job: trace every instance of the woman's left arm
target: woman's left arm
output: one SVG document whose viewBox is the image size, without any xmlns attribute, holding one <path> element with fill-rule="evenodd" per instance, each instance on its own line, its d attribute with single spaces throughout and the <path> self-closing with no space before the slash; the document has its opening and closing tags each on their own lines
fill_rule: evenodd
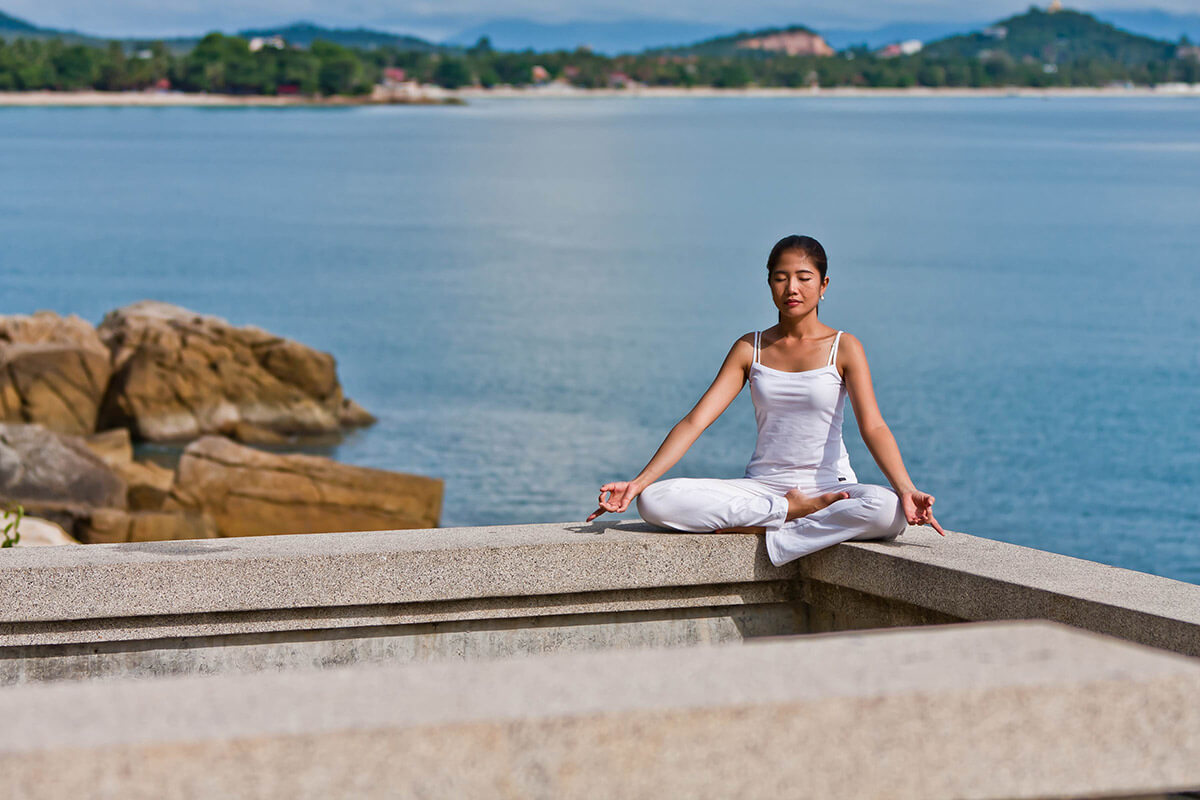
<svg viewBox="0 0 1200 800">
<path fill-rule="evenodd" d="M 860 341 L 851 334 L 843 333 L 839 344 L 837 360 L 850 397 L 854 413 L 863 439 L 877 464 L 900 498 L 907 521 L 911 524 L 930 524 L 939 534 L 946 535 L 932 513 L 934 497 L 917 489 L 904 466 L 898 446 L 878 407 L 864 350 Z"/>
</svg>

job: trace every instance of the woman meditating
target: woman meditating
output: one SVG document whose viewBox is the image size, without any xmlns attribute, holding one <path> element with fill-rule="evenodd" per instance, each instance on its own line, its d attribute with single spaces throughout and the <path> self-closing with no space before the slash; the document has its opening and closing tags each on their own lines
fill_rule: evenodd
<svg viewBox="0 0 1200 800">
<path fill-rule="evenodd" d="M 769 559 L 777 566 L 842 541 L 895 538 L 907 524 L 928 524 L 945 535 L 932 513 L 934 497 L 917 489 L 906 471 L 897 445 L 878 408 L 863 347 L 854 336 L 827 326 L 818 319 L 818 309 L 829 283 L 825 250 L 809 236 L 787 236 L 774 246 L 767 261 L 768 282 L 778 313 L 778 324 L 763 331 L 746 334 L 734 343 L 714 381 L 689 414 L 674 426 L 650 461 L 634 479 L 602 485 L 597 509 L 588 518 L 589 522 L 606 512 L 624 512 L 635 498 L 641 518 L 657 526 L 689 532 L 765 533 Z M 750 384 L 758 431 L 755 451 L 742 479 L 673 479 L 657 482 L 735 398 L 747 380 Z M 844 402 L 848 394 L 866 446 L 894 489 L 857 483 L 842 437 Z"/>
</svg>

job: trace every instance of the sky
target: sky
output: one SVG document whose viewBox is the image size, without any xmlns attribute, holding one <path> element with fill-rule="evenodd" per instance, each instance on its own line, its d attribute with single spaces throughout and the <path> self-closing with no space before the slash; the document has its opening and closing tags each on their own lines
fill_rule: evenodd
<svg viewBox="0 0 1200 800">
<path fill-rule="evenodd" d="M 71 29 L 102 36 L 156 36 L 191 35 L 212 30 L 233 31 L 247 27 L 279 25 L 301 19 L 332 26 L 362 26 L 414 34 L 438 40 L 486 20 L 504 17 L 521 17 L 545 22 L 612 21 L 651 18 L 730 25 L 731 29 L 800 23 L 813 27 L 870 28 L 893 22 L 927 21 L 968 22 L 999 18 L 1026 10 L 1031 0 L 852 0 L 816 0 L 804 3 L 777 0 L 631 0 L 453 0 L 203 0 L 0 0 L 1 11 L 45 27 Z M 1068 0 L 1067 7 L 1090 11 L 1109 9 L 1159 9 L 1179 13 L 1200 13 L 1200 0 Z"/>
</svg>

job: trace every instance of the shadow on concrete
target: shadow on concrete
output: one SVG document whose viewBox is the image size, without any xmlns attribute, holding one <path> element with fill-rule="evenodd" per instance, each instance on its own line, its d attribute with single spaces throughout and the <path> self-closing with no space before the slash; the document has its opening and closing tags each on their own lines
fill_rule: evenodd
<svg viewBox="0 0 1200 800">
<path fill-rule="evenodd" d="M 657 528 L 642 521 L 630 521 L 622 520 L 602 521 L 598 520 L 591 523 L 581 523 L 574 525 L 564 525 L 565 530 L 575 533 L 597 535 L 610 531 L 673 534 L 677 534 L 681 532 L 665 529 Z"/>
<path fill-rule="evenodd" d="M 191 540 L 136 542 L 121 543 L 121 548 L 126 551 L 144 552 L 156 555 L 172 555 L 185 556 L 226 552 L 238 549 L 232 544 L 215 544 L 220 540 L 206 539 Z"/>
</svg>

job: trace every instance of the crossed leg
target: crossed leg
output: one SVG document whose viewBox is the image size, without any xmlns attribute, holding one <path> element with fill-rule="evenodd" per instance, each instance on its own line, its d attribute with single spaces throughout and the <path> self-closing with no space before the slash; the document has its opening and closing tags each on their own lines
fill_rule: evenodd
<svg viewBox="0 0 1200 800">
<path fill-rule="evenodd" d="M 753 479 L 701 479 L 679 478 L 654 483 L 637 497 L 638 510 L 644 520 L 658 526 L 688 532 L 724 531 L 766 534 L 768 556 L 777 566 L 841 541 L 894 538 L 904 530 L 906 521 L 897 496 L 890 489 L 867 484 L 839 484 L 828 493 L 804 494 L 796 490 L 781 492 Z"/>
</svg>

